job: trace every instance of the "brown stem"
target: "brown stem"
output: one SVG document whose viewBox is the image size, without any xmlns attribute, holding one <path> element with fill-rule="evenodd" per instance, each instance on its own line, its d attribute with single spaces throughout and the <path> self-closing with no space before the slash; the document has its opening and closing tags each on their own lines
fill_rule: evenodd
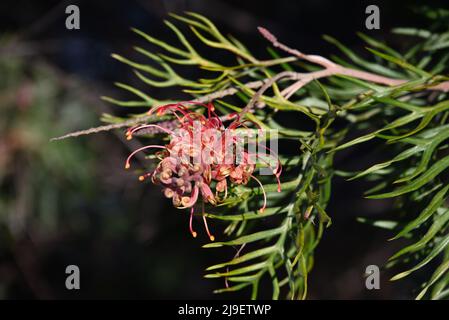
<svg viewBox="0 0 449 320">
<path fill-rule="evenodd" d="M 72 137 L 75 137 L 113 130 L 128 127 L 147 122 L 153 118 L 153 115 L 146 115 L 131 119 L 130 119 L 120 123 L 101 126 L 95 127 L 88 129 L 74 132 L 58 137 L 50 139 L 50 141 L 54 141 L 61 140 Z M 239 91 L 239 89 L 235 87 L 232 87 L 227 89 L 203 96 L 202 97 L 190 100 L 190 102 L 196 102 L 205 103 L 216 99 L 220 99 L 227 96 L 233 95 Z M 263 80 L 248 82 L 245 86 L 251 89 L 256 89 L 260 87 L 264 84 Z"/>
<path fill-rule="evenodd" d="M 279 42 L 277 38 L 270 32 L 266 29 L 262 27 L 258 27 L 259 32 L 269 41 L 271 42 L 273 46 L 278 48 L 286 52 L 299 58 L 322 66 L 326 68 L 337 65 L 335 63 L 323 57 L 315 55 L 308 55 L 301 52 L 295 49 L 289 47 L 284 44 Z"/>
<path fill-rule="evenodd" d="M 242 110 L 239 114 L 243 115 L 251 110 L 254 105 L 259 99 L 265 91 L 269 89 L 272 85 L 283 78 L 286 78 L 292 80 L 298 79 L 298 73 L 294 72 L 286 71 L 278 74 L 273 77 L 266 79 L 265 79 L 263 84 L 260 88 L 253 96 L 246 106 Z"/>
<path fill-rule="evenodd" d="M 337 75 L 344 75 L 371 82 L 391 86 L 399 85 L 409 81 L 402 79 L 396 79 L 383 76 L 363 71 L 345 67 L 335 63 L 321 56 L 305 54 L 282 43 L 270 32 L 266 29 L 262 27 L 258 27 L 259 32 L 276 47 L 288 53 L 306 61 L 322 66 L 325 69 L 308 73 L 297 73 L 296 76 L 299 80 L 282 91 L 281 94 L 287 99 L 297 91 L 310 82 L 316 79 Z M 275 76 L 265 83 L 253 97 L 244 110 L 249 111 L 266 90 L 277 81 Z M 449 81 L 446 81 L 427 89 L 430 90 L 448 92 L 449 90 Z M 291 80 L 295 77 L 291 76 Z"/>
</svg>

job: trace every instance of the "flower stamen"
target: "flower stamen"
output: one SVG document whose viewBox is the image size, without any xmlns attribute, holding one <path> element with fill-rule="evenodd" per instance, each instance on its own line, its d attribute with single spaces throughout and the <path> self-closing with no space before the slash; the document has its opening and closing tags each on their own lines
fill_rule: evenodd
<svg viewBox="0 0 449 320">
<path fill-rule="evenodd" d="M 190 232 L 195 239 L 197 236 L 197 231 L 196 233 L 193 229 L 193 221 L 194 211 L 194 207 L 191 207 L 190 214 L 189 224 L 189 228 Z"/>
<path fill-rule="evenodd" d="M 125 169 L 129 169 L 130 167 L 130 161 L 133 156 L 137 153 L 147 149 L 153 148 L 166 149 L 166 147 L 158 145 L 149 145 L 140 148 L 134 151 L 130 154 L 126 160 L 125 165 Z"/>
<path fill-rule="evenodd" d="M 207 222 L 206 216 L 203 212 L 203 220 L 206 231 L 208 236 L 210 240 L 210 241 L 214 241 L 215 239 L 215 237 L 210 233 Z"/>
<path fill-rule="evenodd" d="M 266 207 L 267 203 L 267 198 L 265 190 L 262 183 L 261 183 L 259 179 L 252 175 L 250 175 L 259 185 L 261 188 L 263 195 L 264 200 L 263 201 L 263 205 L 259 210 L 260 213 L 263 213 Z"/>
</svg>

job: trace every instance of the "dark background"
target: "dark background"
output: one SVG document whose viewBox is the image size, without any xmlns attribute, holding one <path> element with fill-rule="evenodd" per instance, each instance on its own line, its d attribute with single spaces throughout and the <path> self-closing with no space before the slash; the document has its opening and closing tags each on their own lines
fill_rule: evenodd
<svg viewBox="0 0 449 320">
<path fill-rule="evenodd" d="M 228 294 L 216 297 L 211 290 L 223 286 L 221 282 L 202 278 L 205 267 L 223 259 L 220 251 L 201 249 L 206 238 L 192 239 L 187 230 L 187 215 L 172 209 L 170 203 L 161 196 L 157 187 L 139 184 L 132 173 L 122 171 L 123 161 L 130 147 L 123 143 L 120 134 L 107 133 L 84 137 L 68 142 L 60 142 L 50 145 L 55 151 L 64 143 L 82 146 L 91 153 L 88 187 L 80 191 L 74 186 L 66 190 L 56 184 L 60 192 L 74 199 L 71 205 L 64 205 L 64 195 L 58 208 L 56 227 L 50 232 L 39 226 L 39 232 L 32 232 L 39 220 L 15 235 L 9 228 L 5 213 L 0 213 L 1 232 L 0 239 L 0 298 L 122 298 L 167 299 L 228 298 Z M 256 27 L 260 25 L 267 27 L 286 43 L 308 53 L 327 55 L 338 51 L 320 37 L 328 33 L 355 50 L 362 50 L 362 43 L 356 36 L 356 30 L 386 41 L 399 50 L 408 44 L 388 32 L 394 26 L 425 26 L 425 20 L 410 9 L 420 1 L 329 1 L 321 0 L 289 1 L 285 0 L 265 1 L 196 0 L 62 1 L 3 0 L 0 4 L 0 35 L 3 39 L 0 51 L 2 62 L 8 64 L 9 59 L 21 59 L 26 71 L 37 64 L 45 65 L 64 87 L 63 92 L 75 90 L 74 99 L 82 102 L 79 112 L 91 115 L 85 123 L 79 121 L 74 128 L 57 128 L 49 133 L 49 137 L 99 124 L 98 117 L 103 111 L 119 114 L 123 110 L 105 104 L 97 98 L 102 95 L 127 98 L 124 93 L 114 89 L 113 82 L 118 81 L 142 87 L 129 68 L 111 59 L 109 54 L 117 52 L 129 57 L 133 45 L 139 44 L 151 48 L 128 29 L 133 26 L 166 41 L 174 40 L 170 30 L 162 23 L 168 12 L 181 13 L 186 10 L 205 14 L 223 30 L 236 36 L 256 55 L 266 56 L 266 42 L 257 34 Z M 383 270 L 381 290 L 367 291 L 364 286 L 363 272 L 368 264 L 383 265 L 400 243 L 388 243 L 389 232 L 358 223 L 356 217 L 377 217 L 388 214 L 389 202 L 363 200 L 364 184 L 336 179 L 333 190 L 333 199 L 329 209 L 333 222 L 317 250 L 315 267 L 310 277 L 310 299 L 398 299 L 411 298 L 413 289 L 420 281 L 405 280 L 393 285 L 387 281 L 392 272 Z M 361 148 L 356 156 L 337 158 L 337 167 L 358 169 L 373 161 L 370 150 Z M 64 288 L 65 267 L 71 263 L 81 268 L 81 290 L 69 291 Z M 370 4 L 378 4 L 381 12 L 381 29 L 374 31 L 365 30 L 365 7 Z M 77 3 L 81 12 L 81 30 L 65 29 L 65 6 Z M 179 96 L 178 91 L 146 89 L 150 95 L 166 98 Z M 14 189 L 15 179 L 0 177 L 3 190 Z M 31 206 L 29 216 L 39 215 L 39 208 Z M 444 1 L 429 1 L 426 5 L 444 6 Z M 14 201 L 20 195 L 11 190 L 10 197 Z M 70 167 L 63 174 L 78 175 Z M 231 297 L 247 297 L 239 294 Z"/>
</svg>

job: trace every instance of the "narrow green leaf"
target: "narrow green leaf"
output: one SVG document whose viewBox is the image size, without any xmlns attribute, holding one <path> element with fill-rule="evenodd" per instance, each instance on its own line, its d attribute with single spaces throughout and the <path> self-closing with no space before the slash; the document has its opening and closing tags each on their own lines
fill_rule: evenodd
<svg viewBox="0 0 449 320">
<path fill-rule="evenodd" d="M 166 43 L 151 36 L 142 31 L 139 30 L 135 28 L 131 28 L 131 30 L 141 36 L 148 41 L 174 54 L 188 58 L 190 54 Z"/>
<path fill-rule="evenodd" d="M 222 263 L 211 266 L 206 269 L 206 271 L 208 271 L 222 268 L 227 266 L 239 264 L 266 255 L 270 254 L 274 252 L 278 251 L 277 245 L 264 248 L 255 250 L 227 262 Z"/>
<path fill-rule="evenodd" d="M 421 213 L 419 216 L 408 224 L 394 237 L 390 240 L 394 240 L 404 236 L 414 229 L 418 227 L 430 218 L 434 212 L 436 212 L 439 207 L 443 204 L 446 198 L 446 195 L 449 189 L 449 185 L 448 185 L 437 193 L 432 199 L 428 205 Z"/>
<path fill-rule="evenodd" d="M 233 292 L 241 290 L 250 285 L 252 284 L 250 283 L 243 283 L 241 284 L 240 284 L 226 288 L 214 290 L 214 294 L 215 293 L 219 294 L 217 293 Z"/>
<path fill-rule="evenodd" d="M 219 215 L 207 213 L 205 214 L 207 218 L 218 219 L 216 220 L 233 221 L 241 221 L 246 220 L 261 219 L 274 215 L 284 213 L 286 212 L 286 209 L 282 207 L 267 207 L 263 213 L 261 213 L 256 210 L 253 212 L 248 212 L 240 214 L 224 215 Z"/>
<path fill-rule="evenodd" d="M 373 49 L 367 48 L 367 50 L 368 50 L 374 54 L 386 60 L 394 63 L 400 66 L 405 69 L 409 70 L 423 77 L 430 77 L 431 75 L 425 71 L 416 67 L 402 59 L 397 58 L 384 53 L 382 53 Z"/>
<path fill-rule="evenodd" d="M 401 279 L 405 277 L 424 266 L 432 260 L 440 253 L 444 250 L 449 243 L 449 236 L 446 236 L 444 239 L 439 242 L 438 243 L 432 250 L 429 255 L 414 267 L 408 270 L 398 274 L 390 279 L 391 281 L 395 281 Z"/>
<path fill-rule="evenodd" d="M 421 300 L 424 296 L 430 287 L 444 275 L 449 269 L 449 260 L 443 262 L 435 271 L 429 281 L 423 289 L 418 295 L 415 300 Z"/>
<path fill-rule="evenodd" d="M 268 261 L 264 261 L 262 262 L 240 268 L 232 270 L 232 271 L 220 273 L 219 272 L 207 274 L 203 277 L 208 278 L 216 278 L 225 277 L 244 274 L 253 271 L 262 269 L 268 266 L 271 263 Z"/>
<path fill-rule="evenodd" d="M 375 195 L 367 196 L 367 198 L 374 199 L 389 198 L 394 197 L 410 192 L 414 191 L 418 189 L 434 179 L 439 174 L 449 166 L 449 156 L 446 156 L 437 162 L 428 170 L 424 173 L 418 178 L 410 182 L 404 186 L 395 190 L 391 192 L 380 194 Z"/>
<path fill-rule="evenodd" d="M 348 181 L 354 180 L 367 175 L 371 173 L 374 173 L 380 170 L 390 166 L 392 164 L 409 158 L 424 150 L 425 149 L 421 146 L 415 146 L 413 147 L 405 150 L 392 159 L 388 161 L 374 165 L 367 169 L 348 179 Z"/>
<path fill-rule="evenodd" d="M 427 243 L 430 242 L 446 223 L 449 219 L 449 212 L 446 208 L 443 213 L 437 217 L 425 235 L 420 238 L 419 241 L 404 248 L 399 251 L 391 257 L 390 256 L 389 261 L 392 261 L 405 254 L 415 252 L 424 248 Z"/>
<path fill-rule="evenodd" d="M 342 52 L 346 54 L 351 61 L 373 72 L 384 75 L 389 77 L 398 78 L 404 77 L 402 74 L 390 69 L 383 66 L 377 63 L 373 63 L 363 59 L 356 54 L 337 40 L 329 36 L 325 35 L 323 38 L 327 41 L 333 44 L 339 48 Z"/>
<path fill-rule="evenodd" d="M 258 232 L 248 235 L 243 236 L 233 240 L 225 242 L 215 242 L 209 243 L 203 246 L 205 248 L 212 248 L 224 246 L 240 245 L 241 244 L 253 242 L 264 239 L 268 239 L 280 234 L 284 231 L 285 231 L 286 225 L 281 225 L 280 227 L 263 231 Z"/>
</svg>

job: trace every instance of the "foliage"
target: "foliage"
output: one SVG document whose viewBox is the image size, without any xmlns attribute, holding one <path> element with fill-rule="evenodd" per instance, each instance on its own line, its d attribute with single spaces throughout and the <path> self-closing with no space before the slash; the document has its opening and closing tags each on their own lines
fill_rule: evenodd
<svg viewBox="0 0 449 320">
<path fill-rule="evenodd" d="M 213 101 L 223 116 L 238 111 L 261 127 L 279 130 L 278 140 L 286 141 L 294 155 L 280 154 L 284 170 L 282 176 L 282 193 L 277 193 L 273 177 L 266 177 L 264 181 L 268 197 L 267 210 L 262 214 L 255 212 L 260 205 L 260 189 L 258 185 L 236 186 L 227 201 L 216 207 L 207 207 L 207 217 L 225 223 L 224 240 L 205 244 L 205 248 L 235 247 L 236 255 L 206 269 L 206 278 L 223 278 L 226 287 L 215 292 L 229 292 L 249 288 L 253 299 L 258 298 L 260 283 L 271 282 L 273 300 L 282 297 L 294 299 L 306 298 L 308 278 L 314 263 L 314 252 L 325 230 L 332 223 L 326 209 L 331 195 L 332 179 L 338 175 L 351 179 L 367 179 L 378 184 L 366 193 L 372 199 L 395 198 L 395 207 L 389 224 L 397 232 L 393 239 L 408 238 L 412 242 L 390 258 L 389 266 L 402 266 L 406 269 L 391 280 L 398 280 L 431 263 L 434 272 L 417 296 L 435 299 L 446 298 L 449 293 L 449 219 L 447 175 L 445 171 L 449 165 L 447 150 L 449 103 L 447 92 L 447 81 L 449 50 L 447 23 L 442 23 L 447 15 L 446 11 L 425 9 L 430 22 L 428 31 L 403 28 L 393 30 L 397 34 L 411 36 L 413 44 L 409 50 L 402 53 L 364 34 L 358 34 L 368 47 L 367 58 L 361 56 L 327 35 L 325 39 L 341 50 L 345 58 L 334 57 L 332 62 L 322 57 L 307 55 L 285 46 L 264 29 L 260 30 L 276 49 L 268 48 L 269 59 L 258 59 L 233 36 L 225 35 L 208 19 L 191 11 L 182 16 L 172 14 L 173 21 L 164 21 L 178 39 L 178 45 L 166 43 L 139 30 L 132 30 L 157 48 L 152 51 L 139 47 L 134 48 L 145 60 L 141 63 L 114 53 L 114 58 L 132 67 L 137 77 L 151 87 L 163 88 L 177 87 L 196 101 Z M 341 172 L 332 166 L 335 154 L 344 149 L 352 150 L 369 141 L 396 154 L 393 158 L 356 173 Z M 141 90 L 123 83 L 116 84 L 136 97 L 127 102 L 104 96 L 107 101 L 126 108 L 152 107 L 186 99 L 157 99 Z M 171 120 L 135 113 L 126 118 L 104 115 L 102 120 L 115 124 L 109 128 Z M 302 129 L 282 126 L 277 119 L 284 114 L 300 114 Z M 180 25 L 187 27 L 199 43 L 195 46 Z M 216 50 L 222 58 L 218 62 L 209 57 L 217 57 Z M 153 138 L 154 134 L 146 134 L 142 138 Z M 195 76 L 185 71 L 195 69 Z"/>
<path fill-rule="evenodd" d="M 86 147 L 81 144 L 69 143 L 58 146 L 48 143 L 49 138 L 57 133 L 80 124 L 92 121 L 92 116 L 80 111 L 82 104 L 72 102 L 75 97 L 55 84 L 59 81 L 58 74 L 44 63 L 36 62 L 32 67 L 20 58 L 3 59 L 0 65 L 2 76 L 0 83 L 0 93 L 3 116 L 0 120 L 0 131 L 2 138 L 0 142 L 0 225 L 5 229 L 2 235 L 11 239 L 8 240 L 21 239 L 31 225 L 37 234 L 53 233 L 57 230 L 62 218 L 61 213 L 76 206 L 77 199 L 73 196 L 75 190 L 83 190 L 87 195 L 91 189 L 89 185 L 92 172 L 92 157 Z M 70 167 L 75 174 L 69 174 L 65 167 Z"/>
<path fill-rule="evenodd" d="M 86 224 L 86 218 L 82 213 L 81 199 L 86 200 L 93 196 L 93 150 L 84 144 L 73 142 L 57 145 L 49 143 L 49 138 L 69 128 L 73 129 L 83 123 L 93 122 L 95 115 L 84 111 L 78 92 L 71 86 L 64 86 L 60 76 L 55 69 L 37 59 L 30 63 L 21 57 L 11 57 L 0 59 L 0 98 L 2 114 L 0 121 L 0 267 L 0 299 L 18 296 L 45 298 L 51 297 L 46 275 L 42 275 L 46 260 L 42 258 L 57 251 L 55 243 L 61 245 L 68 234 L 82 231 Z"/>
</svg>

